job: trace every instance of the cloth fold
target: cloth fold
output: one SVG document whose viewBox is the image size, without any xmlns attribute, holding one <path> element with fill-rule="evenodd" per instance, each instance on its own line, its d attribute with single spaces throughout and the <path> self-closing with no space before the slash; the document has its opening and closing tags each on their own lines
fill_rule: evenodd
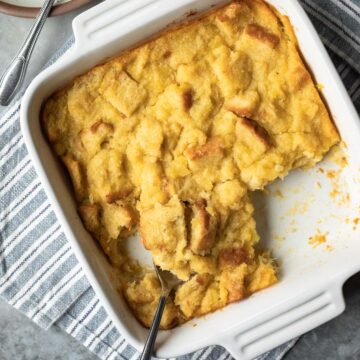
<svg viewBox="0 0 360 360">
<path fill-rule="evenodd" d="M 116 329 L 87 280 L 64 235 L 33 167 L 21 134 L 19 119 L 20 96 L 0 119 L 0 296 L 6 301 L 45 329 L 55 324 L 78 340 L 102 359 L 135 359 L 139 355 Z M 360 111 L 360 0 L 300 0 L 316 27 L 358 111 Z M 232 359 L 231 355 L 224 349 L 218 346 L 212 346 L 179 358 L 180 360 Z M 262 360 L 280 359 L 296 343 L 295 339 L 259 357 Z M 72 38 L 54 55 L 48 65 L 57 60 L 74 43 Z"/>
</svg>

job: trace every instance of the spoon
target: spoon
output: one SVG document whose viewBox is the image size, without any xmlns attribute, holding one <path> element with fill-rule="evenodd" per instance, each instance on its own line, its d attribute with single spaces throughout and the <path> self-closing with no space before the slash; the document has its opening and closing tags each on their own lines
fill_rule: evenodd
<svg viewBox="0 0 360 360">
<path fill-rule="evenodd" d="M 160 282 L 161 286 L 161 294 L 157 308 L 154 317 L 143 351 L 141 355 L 140 360 L 150 360 L 152 355 L 155 342 L 159 328 L 164 309 L 165 309 L 166 301 L 169 295 L 173 289 L 177 286 L 183 282 L 170 272 L 162 269 L 158 266 L 154 264 L 155 271 Z"/>
<path fill-rule="evenodd" d="M 23 81 L 27 66 L 33 49 L 37 39 L 44 24 L 55 1 L 56 0 L 46 0 L 40 10 L 30 31 L 18 53 L 9 66 L 3 75 L 0 82 L 0 105 L 4 106 L 8 105 L 15 95 Z"/>
</svg>

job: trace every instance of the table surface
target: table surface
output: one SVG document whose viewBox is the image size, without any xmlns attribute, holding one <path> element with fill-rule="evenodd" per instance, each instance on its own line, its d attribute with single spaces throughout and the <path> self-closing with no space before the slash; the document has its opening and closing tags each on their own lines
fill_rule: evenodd
<svg viewBox="0 0 360 360">
<path fill-rule="evenodd" d="M 47 331 L 42 330 L 23 315 L 13 309 L 0 299 L 0 360 L 7 360 L 21 359 L 28 360 L 58 360 L 62 359 L 77 360 L 94 360 L 98 359 L 73 339 L 54 326 Z M 323 360 L 343 360 L 347 359 L 351 360 L 360 359 L 360 273 L 349 280 L 344 287 L 344 292 L 347 306 L 345 312 L 340 316 L 303 336 L 295 347 L 286 355 L 286 360 L 302 360 L 306 359 Z M 36 45 L 23 87 L 35 76 L 58 48 L 64 43 L 71 33 L 71 20 L 84 9 L 58 17 L 48 19 Z M 0 14 L 0 75 L 14 55 L 21 44 L 33 20 L 11 17 Z M 0 107 L 0 112 L 5 109 Z"/>
</svg>

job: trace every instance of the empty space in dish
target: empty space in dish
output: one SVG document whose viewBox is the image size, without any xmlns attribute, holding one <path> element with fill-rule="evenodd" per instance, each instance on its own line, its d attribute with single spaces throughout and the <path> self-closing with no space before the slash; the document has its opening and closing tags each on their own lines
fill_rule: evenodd
<svg viewBox="0 0 360 360">
<path fill-rule="evenodd" d="M 308 273 L 316 275 L 318 269 L 331 263 L 339 269 L 340 264 L 336 264 L 336 253 L 344 251 L 350 247 L 353 241 L 355 246 L 360 246 L 358 224 L 360 220 L 360 200 L 358 190 L 351 180 L 351 169 L 338 162 L 333 158 L 343 156 L 341 151 L 334 155 L 330 154 L 314 168 L 304 170 L 300 169 L 293 171 L 283 180 L 278 180 L 267 187 L 267 191 L 263 193 L 257 192 L 252 194 L 255 201 L 255 217 L 262 244 L 266 248 L 270 248 L 280 263 L 280 281 L 295 280 L 302 274 Z"/>
</svg>

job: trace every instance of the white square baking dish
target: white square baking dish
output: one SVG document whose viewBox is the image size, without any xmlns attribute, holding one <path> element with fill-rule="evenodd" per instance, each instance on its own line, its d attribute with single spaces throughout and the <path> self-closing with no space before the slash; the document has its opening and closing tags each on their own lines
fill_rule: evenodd
<svg viewBox="0 0 360 360">
<path fill-rule="evenodd" d="M 237 359 L 250 359 L 333 318 L 344 310 L 342 287 L 345 280 L 360 269 L 360 236 L 356 225 L 360 202 L 360 125 L 358 116 L 318 36 L 308 18 L 296 0 L 268 0 L 270 4 L 289 17 L 296 33 L 302 53 L 317 82 L 323 85 L 322 92 L 346 146 L 349 165 L 341 172 L 335 183 L 324 175 L 328 169 L 338 167 L 333 161 L 327 160 L 314 169 L 304 171 L 296 170 L 283 181 L 279 181 L 269 187 L 270 193 L 283 193 L 283 197 L 254 194 L 258 230 L 267 248 L 271 248 L 282 263 L 279 283 L 245 300 L 171 330 L 160 332 L 156 355 L 160 357 L 178 356 L 214 344 L 222 345 Z M 194 11 L 200 12 L 227 1 L 211 0 L 108 0 L 77 17 L 74 21 L 75 45 L 58 61 L 39 75 L 30 85 L 23 99 L 21 109 L 21 123 L 25 141 L 43 185 L 66 235 L 72 246 L 88 278 L 119 331 L 138 349 L 142 348 L 147 332 L 135 319 L 118 293 L 111 278 L 106 258 L 83 227 L 76 210 L 69 185 L 57 160 L 51 151 L 42 133 L 39 118 L 42 103 L 50 94 L 87 70 L 126 49 Z M 327 243 L 314 248 L 308 244 L 308 238 L 317 231 L 327 233 Z M 342 189 L 346 201 L 335 199 L 328 194 L 334 186 Z"/>
</svg>

